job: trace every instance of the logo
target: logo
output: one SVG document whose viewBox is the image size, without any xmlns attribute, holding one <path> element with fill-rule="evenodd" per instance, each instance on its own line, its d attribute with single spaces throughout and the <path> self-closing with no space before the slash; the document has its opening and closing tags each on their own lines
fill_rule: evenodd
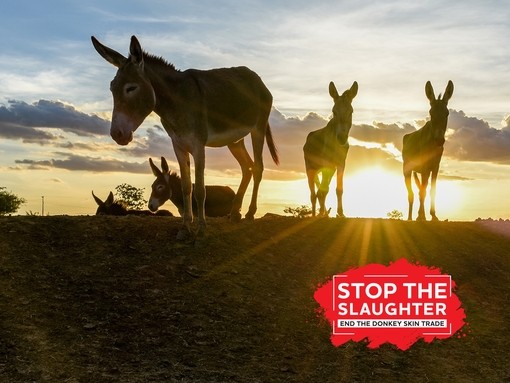
<svg viewBox="0 0 510 383">
<path fill-rule="evenodd" d="M 316 290 L 314 296 L 332 327 L 331 340 L 334 346 L 339 346 L 351 340 L 358 342 L 368 340 L 368 348 L 376 348 L 385 342 L 393 344 L 404 351 L 420 339 L 430 343 L 435 339 L 449 338 L 464 326 L 465 314 L 460 301 L 454 293 L 455 284 L 450 275 L 442 274 L 438 268 L 412 264 L 403 258 L 387 266 L 376 264 L 371 264 L 358 268 L 354 268 L 335 276 Z"/>
</svg>

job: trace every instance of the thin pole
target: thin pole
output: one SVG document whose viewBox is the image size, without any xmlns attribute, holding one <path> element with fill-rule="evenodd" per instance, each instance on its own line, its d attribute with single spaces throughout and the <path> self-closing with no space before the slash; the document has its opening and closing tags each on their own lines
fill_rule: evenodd
<svg viewBox="0 0 510 383">
<path fill-rule="evenodd" d="M 41 196 L 42 200 L 42 211 L 41 216 L 44 216 L 44 196 Z"/>
</svg>

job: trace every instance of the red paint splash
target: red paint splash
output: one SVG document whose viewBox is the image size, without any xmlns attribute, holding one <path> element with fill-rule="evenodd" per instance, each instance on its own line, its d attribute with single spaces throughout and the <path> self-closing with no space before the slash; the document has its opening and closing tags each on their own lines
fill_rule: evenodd
<svg viewBox="0 0 510 383">
<path fill-rule="evenodd" d="M 458 297 L 453 293 L 456 284 L 449 275 L 442 274 L 439 268 L 412 264 L 403 258 L 387 266 L 375 264 L 350 269 L 319 286 L 315 292 L 314 297 L 322 309 L 322 313 L 332 326 L 331 343 L 337 347 L 351 340 L 356 342 L 367 341 L 369 348 L 378 348 L 381 344 L 389 343 L 405 351 L 421 338 L 428 343 L 436 339 L 450 338 L 464 326 L 465 314 Z M 439 320 L 443 322 L 413 321 L 417 319 Z M 446 325 L 432 327 L 429 323 L 441 323 Z M 445 287 L 444 290 L 435 290 L 435 285 Z M 394 311 L 395 307 L 399 307 L 401 311 Z M 340 288 L 339 283 L 348 287 Z M 407 322 L 412 327 L 404 327 Z M 367 327 L 357 325 L 367 323 Z M 349 323 L 356 324 L 351 327 Z M 388 286 L 386 290 L 382 288 Z M 432 309 L 427 311 L 427 307 Z"/>
</svg>

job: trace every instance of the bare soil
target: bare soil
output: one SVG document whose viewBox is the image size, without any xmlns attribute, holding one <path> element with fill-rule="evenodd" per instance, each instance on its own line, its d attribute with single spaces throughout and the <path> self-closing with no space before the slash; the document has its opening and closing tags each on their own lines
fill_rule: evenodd
<svg viewBox="0 0 510 383">
<path fill-rule="evenodd" d="M 224 219 L 210 219 L 206 240 L 196 244 L 177 242 L 175 237 L 180 225 L 179 218 L 157 217 L 0 217 L 0 382 L 369 382 L 510 382 L 508 355 L 510 347 L 510 240 L 508 226 L 473 222 L 410 222 L 368 219 L 301 219 L 286 217 L 265 217 L 251 222 L 231 223 Z M 455 279 L 468 322 L 459 335 L 429 344 L 420 340 L 405 352 L 386 344 L 375 350 L 368 349 L 364 343 L 352 343 L 336 348 L 329 342 L 330 327 L 317 313 L 318 305 L 312 297 L 318 284 L 350 267 L 376 262 L 385 264 L 402 257 L 440 268 Z"/>
</svg>

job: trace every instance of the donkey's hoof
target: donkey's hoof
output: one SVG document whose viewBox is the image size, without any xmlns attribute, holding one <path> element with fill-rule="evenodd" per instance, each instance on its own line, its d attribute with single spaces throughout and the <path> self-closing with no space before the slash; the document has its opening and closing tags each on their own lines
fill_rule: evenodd
<svg viewBox="0 0 510 383">
<path fill-rule="evenodd" d="M 438 217 L 434 215 L 434 216 L 431 217 L 431 221 L 439 221 Z"/>
<path fill-rule="evenodd" d="M 233 222 L 240 222 L 242 217 L 243 216 L 239 213 L 241 212 L 232 212 L 230 215 L 230 221 Z"/>
<path fill-rule="evenodd" d="M 245 219 L 249 221 L 253 221 L 254 219 L 254 214 L 252 213 L 248 213 L 245 215 Z"/>
<path fill-rule="evenodd" d="M 337 218 L 341 219 L 345 219 L 346 217 L 342 212 L 341 214 L 337 214 L 336 217 Z"/>
</svg>

